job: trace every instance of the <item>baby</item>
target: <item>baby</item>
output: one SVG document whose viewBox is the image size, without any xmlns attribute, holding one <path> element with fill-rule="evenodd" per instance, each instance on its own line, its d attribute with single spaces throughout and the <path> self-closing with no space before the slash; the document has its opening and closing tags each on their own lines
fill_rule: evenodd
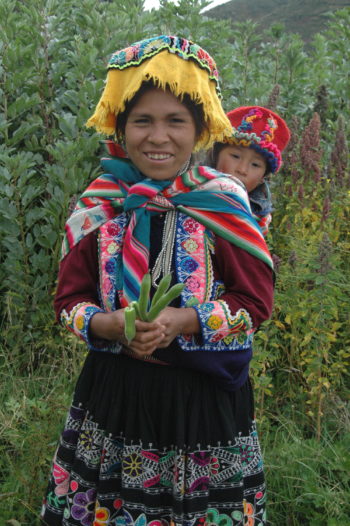
<svg viewBox="0 0 350 526">
<path fill-rule="evenodd" d="M 252 210 L 265 234 L 271 219 L 272 204 L 268 181 L 269 175 L 279 172 L 282 162 L 281 153 L 288 143 L 290 138 L 290 132 L 284 120 L 279 116 L 267 108 L 256 106 L 240 107 L 230 111 L 227 115 L 232 125 L 232 137 L 224 143 L 215 143 L 208 157 L 208 163 L 217 170 L 231 175 L 243 183 L 248 193 Z"/>
</svg>

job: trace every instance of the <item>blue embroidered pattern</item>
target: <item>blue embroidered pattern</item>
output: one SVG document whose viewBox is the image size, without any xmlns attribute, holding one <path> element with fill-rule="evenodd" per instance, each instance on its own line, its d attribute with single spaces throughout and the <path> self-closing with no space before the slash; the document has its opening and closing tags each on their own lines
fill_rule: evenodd
<svg viewBox="0 0 350 526">
<path fill-rule="evenodd" d="M 95 305 L 88 303 L 80 303 L 73 308 L 68 314 L 65 309 L 61 313 L 61 323 L 66 326 L 68 330 L 69 330 L 85 341 L 90 350 L 103 351 L 115 353 L 119 353 L 121 350 L 121 345 L 117 342 L 110 342 L 106 340 L 102 340 L 91 337 L 89 329 L 91 320 L 96 313 L 103 312 L 103 309 Z"/>
</svg>

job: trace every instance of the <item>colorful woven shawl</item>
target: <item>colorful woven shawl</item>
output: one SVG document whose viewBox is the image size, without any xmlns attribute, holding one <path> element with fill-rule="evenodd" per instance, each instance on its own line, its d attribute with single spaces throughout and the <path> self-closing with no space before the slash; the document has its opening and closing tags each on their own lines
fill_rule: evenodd
<svg viewBox="0 0 350 526">
<path fill-rule="evenodd" d="M 101 163 L 103 168 L 107 173 L 97 178 L 84 192 L 79 200 L 73 213 L 66 224 L 63 246 L 63 256 L 84 237 L 123 211 L 131 215 L 125 235 L 123 247 L 123 289 L 125 300 L 129 302 L 138 298 L 142 277 L 148 271 L 150 236 L 150 219 L 152 215 L 175 209 L 192 217 L 226 240 L 246 250 L 272 267 L 272 261 L 262 232 L 252 215 L 247 195 L 244 189 L 225 175 L 211 168 L 200 166 L 182 174 L 173 181 L 157 181 L 145 178 L 130 161 L 113 158 L 104 158 Z"/>
</svg>

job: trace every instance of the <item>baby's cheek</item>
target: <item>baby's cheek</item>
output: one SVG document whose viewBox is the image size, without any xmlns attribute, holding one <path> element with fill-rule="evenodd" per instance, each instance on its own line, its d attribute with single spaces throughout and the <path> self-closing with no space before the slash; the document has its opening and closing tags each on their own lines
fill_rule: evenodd
<svg viewBox="0 0 350 526">
<path fill-rule="evenodd" d="M 233 167 L 230 162 L 229 162 L 226 160 L 220 160 L 219 158 L 217 165 L 217 170 L 224 173 L 232 173 L 233 169 Z"/>
</svg>

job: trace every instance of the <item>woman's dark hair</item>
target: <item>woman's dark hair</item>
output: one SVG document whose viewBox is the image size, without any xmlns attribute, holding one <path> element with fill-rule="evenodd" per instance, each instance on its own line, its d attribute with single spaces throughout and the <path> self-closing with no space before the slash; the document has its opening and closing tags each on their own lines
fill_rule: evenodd
<svg viewBox="0 0 350 526">
<path fill-rule="evenodd" d="M 141 97 L 148 91 L 157 87 L 152 81 L 142 82 L 142 85 L 133 98 L 126 102 L 124 111 L 117 116 L 116 129 L 116 133 L 118 140 L 125 137 L 125 129 L 127 120 L 130 113 Z M 205 121 L 204 113 L 202 104 L 196 104 L 186 92 L 183 97 L 179 100 L 188 110 L 191 114 L 195 123 L 196 137 L 198 139 L 207 127 L 207 123 Z"/>
</svg>

